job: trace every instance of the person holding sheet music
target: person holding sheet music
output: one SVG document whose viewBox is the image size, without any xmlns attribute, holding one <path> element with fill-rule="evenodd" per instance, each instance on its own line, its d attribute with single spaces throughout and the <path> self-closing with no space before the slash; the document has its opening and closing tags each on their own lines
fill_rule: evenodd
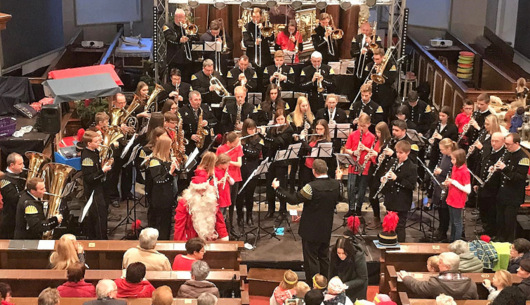
<svg viewBox="0 0 530 305">
<path fill-rule="evenodd" d="M 229 59 L 233 58 L 232 57 L 232 51 L 234 48 L 234 43 L 231 37 L 226 33 L 225 29 L 221 29 L 222 25 L 222 20 L 220 19 L 210 21 L 210 26 L 208 31 L 201 35 L 200 40 L 202 42 L 213 42 L 215 41 L 221 43 L 222 48 L 224 48 L 224 44 L 226 41 L 226 50 L 218 51 L 213 51 L 203 52 L 203 59 L 211 59 L 215 63 L 217 59 L 221 62 L 215 64 L 220 67 L 222 75 L 226 75 L 228 68 L 227 68 Z"/>
<path fill-rule="evenodd" d="M 308 93 L 308 97 L 312 109 L 316 110 L 324 107 L 324 93 L 328 93 L 333 92 L 334 88 L 335 88 L 333 79 L 334 75 L 333 69 L 328 64 L 323 64 L 322 55 L 320 52 L 314 51 L 311 56 L 311 64 L 302 69 L 300 76 L 300 85 L 302 91 Z"/>
<path fill-rule="evenodd" d="M 369 189 L 369 201 L 373 211 L 373 220 L 367 224 L 366 228 L 370 230 L 380 229 L 381 225 L 380 206 L 379 199 L 374 197 L 380 185 L 380 179 L 384 173 L 384 168 L 382 167 L 378 168 L 379 162 L 378 154 L 382 158 L 385 155 L 381 153 L 385 147 L 389 146 L 391 141 L 391 137 L 388 125 L 384 122 L 379 122 L 375 127 L 376 142 L 373 148 L 368 153 L 367 157 L 371 158 L 368 176 L 369 182 L 368 181 Z"/>
<path fill-rule="evenodd" d="M 224 107 L 221 119 L 221 126 L 224 133 L 232 131 L 238 131 L 238 132 L 242 130 L 243 121 L 248 118 L 253 112 L 255 107 L 252 105 L 246 102 L 247 90 L 244 86 L 237 86 L 234 91 L 235 99 L 237 100 L 227 102 Z"/>
<path fill-rule="evenodd" d="M 375 125 L 382 121 L 384 115 L 383 108 L 378 104 L 371 99 L 372 95 L 372 88 L 370 84 L 363 84 L 360 89 L 360 99 L 353 102 L 350 108 L 349 119 L 352 123 L 354 128 L 357 128 L 358 119 L 361 113 L 365 113 L 369 115 L 371 119 L 370 131 L 374 132 Z"/>
<path fill-rule="evenodd" d="M 327 121 L 323 119 L 316 121 L 314 131 L 315 133 L 307 140 L 302 140 L 302 147 L 303 151 L 307 152 L 305 155 L 311 155 L 312 149 L 317 147 L 321 143 L 328 143 L 332 141 L 329 134 L 329 129 Z M 310 157 L 306 156 L 305 159 L 301 158 L 303 165 L 301 165 L 299 175 L 299 179 L 300 185 L 304 185 L 312 181 L 313 179 L 311 171 L 313 163 L 315 159 Z M 330 160 L 328 159 L 328 165 Z"/>
<path fill-rule="evenodd" d="M 294 132 L 293 137 L 293 141 L 296 143 L 300 142 L 306 135 L 312 133 L 312 127 L 315 118 L 311 110 L 310 104 L 306 97 L 300 96 L 297 100 L 297 104 L 294 111 L 287 116 L 287 122 L 291 124 Z M 301 187 L 301 183 L 295 184 L 296 176 L 301 160 L 299 159 L 297 160 L 291 160 L 291 169 L 289 177 L 289 181 L 290 191 L 294 191 L 295 186 Z"/>
<path fill-rule="evenodd" d="M 274 53 L 274 64 L 266 67 L 263 72 L 263 76 L 262 80 L 263 84 L 263 87 L 267 87 L 270 84 L 275 84 L 279 86 L 281 90 L 286 91 L 291 90 L 294 86 L 295 78 L 295 74 L 293 68 L 288 66 L 284 62 L 284 52 L 280 50 Z"/>
<path fill-rule="evenodd" d="M 253 92 L 257 91 L 258 77 L 255 69 L 250 66 L 249 57 L 243 54 L 239 59 L 236 66 L 228 72 L 227 76 L 227 80 L 228 88 L 229 92 L 233 92 L 236 87 L 241 86 L 245 87 L 249 92 Z"/>
<path fill-rule="evenodd" d="M 266 149 L 263 157 L 269 157 L 269 160 L 273 161 L 266 176 L 268 212 L 266 218 L 274 218 L 275 209 L 276 195 L 274 190 L 271 186 L 273 179 L 277 178 L 284 187 L 287 185 L 288 164 L 289 165 L 288 160 L 280 160 L 276 161 L 275 158 L 277 151 L 287 149 L 293 140 L 293 129 L 289 123 L 287 123 L 284 110 L 280 109 L 277 109 L 274 117 L 275 124 L 279 124 L 282 126 L 276 127 L 268 128 L 264 140 Z M 286 200 L 281 198 L 280 199 L 280 213 L 286 213 Z"/>
<path fill-rule="evenodd" d="M 110 170 L 112 166 L 112 161 L 105 164 L 100 164 L 100 158 L 98 149 L 101 143 L 101 137 L 97 132 L 91 131 L 86 131 L 83 136 L 83 141 L 86 145 L 81 154 L 81 161 L 84 190 L 84 197 L 88 200 L 92 197 L 92 202 L 85 220 L 85 226 L 87 230 L 87 237 L 90 239 L 107 239 L 107 221 L 108 209 L 104 195 L 104 190 L 103 185 L 110 182 L 105 181 L 106 175 Z"/>
<path fill-rule="evenodd" d="M 368 185 L 370 162 L 370 156 L 368 155 L 375 142 L 375 136 L 367 129 L 370 125 L 370 116 L 364 113 L 359 117 L 358 124 L 358 129 L 349 135 L 348 139 L 344 148 L 344 153 L 351 155 L 354 160 L 359 163 L 359 167 L 355 166 L 350 166 L 348 170 L 348 190 L 349 210 L 345 216 L 346 217 L 354 215 L 358 216 L 362 219 L 361 209 L 364 201 L 366 189 Z"/>
<path fill-rule="evenodd" d="M 289 112 L 290 108 L 289 104 L 284 101 L 281 97 L 281 92 L 279 87 L 275 84 L 269 84 L 264 95 L 262 102 L 257 106 L 255 108 L 251 117 L 258 125 L 265 125 L 272 124 L 273 120 L 274 113 L 276 112 L 276 109 L 283 109 L 287 113 Z"/>
<path fill-rule="evenodd" d="M 244 155 L 242 161 L 243 163 L 241 169 L 242 181 L 246 182 L 255 169 L 259 166 L 259 160 L 264 142 L 257 132 L 257 127 L 255 122 L 251 119 L 247 119 L 243 122 L 243 126 L 241 136 L 241 143 Z M 238 217 L 239 219 L 239 207 L 245 206 L 246 212 L 246 224 L 253 227 L 254 223 L 252 214 L 254 199 L 254 193 L 258 179 L 253 178 L 245 187 L 237 197 Z"/>
<path fill-rule="evenodd" d="M 279 32 L 277 37 L 276 42 L 277 47 L 285 52 L 284 53 L 290 54 L 294 57 L 292 61 L 294 63 L 299 63 L 299 53 L 303 51 L 303 38 L 300 32 L 297 28 L 297 24 L 296 20 L 292 19 L 288 23 L 284 30 Z"/>
</svg>

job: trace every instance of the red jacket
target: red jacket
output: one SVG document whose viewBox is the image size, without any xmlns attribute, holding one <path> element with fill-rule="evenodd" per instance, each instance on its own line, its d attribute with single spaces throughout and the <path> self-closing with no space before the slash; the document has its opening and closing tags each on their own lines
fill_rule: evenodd
<svg viewBox="0 0 530 305">
<path fill-rule="evenodd" d="M 68 281 L 56 288 L 57 289 L 61 297 L 83 297 L 87 298 L 92 297 L 96 297 L 95 287 L 91 283 L 87 283 L 83 280 L 78 281 L 77 283 Z"/>
<path fill-rule="evenodd" d="M 117 294 L 117 298 L 151 298 L 152 294 L 155 289 L 149 281 L 145 280 L 138 283 L 131 283 L 127 282 L 124 278 L 120 278 L 115 280 L 118 290 Z"/>
<path fill-rule="evenodd" d="M 0 304 L 1 305 L 15 305 L 12 303 L 10 303 L 4 300 L 2 300 Z"/>
</svg>

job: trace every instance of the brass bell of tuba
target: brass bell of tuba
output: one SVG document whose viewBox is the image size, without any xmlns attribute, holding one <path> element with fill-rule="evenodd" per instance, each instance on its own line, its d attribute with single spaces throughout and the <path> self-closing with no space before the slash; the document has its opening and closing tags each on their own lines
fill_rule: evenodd
<svg viewBox="0 0 530 305">
<path fill-rule="evenodd" d="M 26 183 L 32 178 L 41 176 L 43 168 L 47 163 L 51 162 L 51 159 L 45 156 L 41 153 L 32 151 L 29 151 L 25 153 L 25 155 L 29 160 L 28 173 Z"/>
<path fill-rule="evenodd" d="M 119 127 L 117 126 L 109 126 L 105 132 L 103 133 L 103 137 L 100 152 L 99 150 L 100 161 L 102 166 L 112 158 L 113 152 L 111 145 L 115 142 L 120 139 L 124 136 Z"/>
<path fill-rule="evenodd" d="M 155 87 L 151 93 L 148 99 L 144 108 L 144 112 L 145 110 L 147 112 L 151 110 L 151 106 L 154 105 L 156 105 L 157 97 L 158 96 L 160 92 L 164 91 L 164 88 L 160 85 L 155 83 Z M 153 112 L 156 112 L 157 108 L 156 106 Z"/>
<path fill-rule="evenodd" d="M 45 201 L 48 201 L 48 207 L 46 215 L 46 219 L 59 214 L 61 202 L 63 197 L 64 190 L 66 186 L 70 174 L 76 171 L 73 167 L 64 164 L 56 163 L 47 163 L 43 168 L 43 179 L 44 179 L 47 192 L 44 196 Z M 43 232 L 43 239 L 52 239 L 54 230 Z"/>
</svg>

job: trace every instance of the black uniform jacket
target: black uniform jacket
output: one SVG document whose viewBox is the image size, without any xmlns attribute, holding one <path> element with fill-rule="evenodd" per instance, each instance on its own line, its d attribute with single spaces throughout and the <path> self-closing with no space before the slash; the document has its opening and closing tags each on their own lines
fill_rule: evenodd
<svg viewBox="0 0 530 305">
<path fill-rule="evenodd" d="M 239 75 L 242 73 L 246 76 L 247 81 L 245 86 L 249 92 L 253 92 L 257 90 L 257 82 L 258 78 L 257 74 L 253 68 L 249 67 L 243 71 L 237 65 L 227 73 L 227 80 L 228 88 L 229 92 L 233 93 L 235 88 L 236 87 L 242 85 L 239 79 Z"/>
<path fill-rule="evenodd" d="M 505 161 L 506 167 L 501 171 L 500 186 L 497 196 L 498 204 L 513 205 L 521 205 L 524 201 L 525 195 L 526 179 L 530 163 L 529 159 L 522 149 L 518 149 L 517 151 L 510 153 L 505 156 Z"/>
<path fill-rule="evenodd" d="M 295 74 L 293 68 L 284 64 L 278 68 L 276 65 L 270 65 L 264 69 L 262 82 L 265 89 L 271 82 L 270 80 L 274 73 L 279 72 L 283 75 L 287 77 L 285 80 L 279 83 L 282 91 L 286 91 L 293 90 L 295 83 Z M 272 83 L 276 83 L 276 79 L 274 79 Z"/>
<path fill-rule="evenodd" d="M 256 29 L 256 24 L 252 21 L 245 25 L 243 32 L 243 42 L 246 49 L 246 54 L 249 58 L 251 64 L 256 67 L 266 67 L 273 63 L 269 45 L 275 41 L 274 35 L 271 35 L 271 37 L 263 37 L 259 28 Z M 258 56 L 260 55 L 259 51 L 261 50 L 261 65 L 258 65 L 256 59 L 255 55 L 256 51 L 256 39 L 261 38 L 262 40 L 260 45 L 261 49 L 258 50 Z"/>
<path fill-rule="evenodd" d="M 15 239 L 42 239 L 42 234 L 45 232 L 53 229 L 59 225 L 57 217 L 53 217 L 46 219 L 42 200 L 37 200 L 25 190 L 21 195 L 17 207 Z"/>
<path fill-rule="evenodd" d="M 213 129 L 217 123 L 217 120 L 213 114 L 210 106 L 205 104 L 201 104 L 196 114 L 190 105 L 186 105 L 178 110 L 181 116 L 183 121 L 183 127 L 185 138 L 188 139 L 188 145 L 186 145 L 186 154 L 188 155 L 194 150 L 196 146 L 195 141 L 191 140 L 191 136 L 197 133 L 198 123 L 198 118 L 203 111 L 203 120 L 208 121 L 208 125 L 203 128 L 211 135 L 211 129 Z M 210 135 L 206 135 L 205 142 L 203 148 L 207 147 L 210 143 L 211 139 Z"/>
<path fill-rule="evenodd" d="M 479 163 L 475 172 L 486 184 L 480 189 L 480 196 L 487 197 L 495 197 L 497 193 L 500 186 L 500 181 L 502 174 L 500 171 L 494 171 L 489 180 L 486 179 L 490 174 L 489 170 L 491 166 L 493 166 L 498 162 L 502 156 L 504 161 L 509 153 L 504 146 L 497 151 L 491 151 L 483 155 Z"/>
<path fill-rule="evenodd" d="M 407 211 L 410 209 L 412 202 L 412 196 L 416 185 L 417 175 L 417 166 L 409 158 L 398 167 L 398 163 L 397 158 L 391 160 L 390 162 L 393 166 L 393 171 L 397 176 L 396 180 L 388 180 L 384 188 L 385 200 L 385 205 L 388 210 L 397 211 Z"/>
<path fill-rule="evenodd" d="M 177 91 L 178 90 L 179 95 L 183 97 L 183 101 L 178 101 L 179 108 L 180 107 L 184 106 L 183 105 L 188 103 L 189 99 L 189 93 L 192 89 L 191 85 L 185 82 L 181 82 L 178 86 L 178 88 L 171 83 L 167 83 L 163 85 L 164 91 L 159 94 L 158 99 L 159 107 L 159 111 L 161 110 L 164 102 L 169 98 L 169 94 L 173 91 Z"/>
<path fill-rule="evenodd" d="M 152 158 L 149 162 L 149 166 L 147 170 L 149 171 L 149 175 L 152 179 L 152 183 L 151 202 L 153 208 L 159 209 L 170 210 L 172 206 L 174 196 L 172 187 L 173 183 L 173 176 L 169 172 L 172 163 L 163 161 L 157 158 Z"/>
<path fill-rule="evenodd" d="M 237 102 L 235 101 L 229 101 L 224 107 L 221 120 L 221 126 L 224 132 L 229 132 L 234 130 L 236 122 L 238 109 Z M 240 122 L 242 122 L 246 119 L 250 117 L 253 112 L 255 107 L 250 104 L 246 102 L 241 105 Z"/>
<path fill-rule="evenodd" d="M 331 44 L 328 44 L 328 39 L 325 38 L 325 32 L 326 32 L 325 28 L 320 25 L 318 25 L 314 30 L 311 36 L 311 40 L 312 40 L 315 51 L 318 51 L 323 55 L 322 62 L 326 64 L 331 61 L 338 61 L 340 53 L 338 46 L 337 40 L 333 40 L 328 36 Z M 333 53 L 331 55 L 330 49 Z"/>
<path fill-rule="evenodd" d="M 14 235 L 16 220 L 16 214 L 17 206 L 21 193 L 24 189 L 25 180 L 18 174 L 6 172 L 0 181 L 0 192 L 3 199 L 3 208 L 1 213 L 1 217 L 0 238 L 8 239 L 12 239 Z"/>
<path fill-rule="evenodd" d="M 187 59 L 185 51 L 185 45 L 187 44 L 191 52 L 191 41 L 197 40 L 197 36 L 188 36 L 189 38 L 188 42 L 184 43 L 181 43 L 180 40 L 185 34 L 184 34 L 183 28 L 173 22 L 163 26 L 163 31 L 164 35 L 167 45 L 167 63 L 181 64 L 190 63 L 191 61 Z"/>
<path fill-rule="evenodd" d="M 432 123 L 435 119 L 431 107 L 427 103 L 419 99 L 417 103 L 414 107 L 407 103 L 405 104 L 409 110 L 410 115 L 409 120 L 415 123 L 417 127 L 416 130 L 424 135 L 427 133 Z"/>
<path fill-rule="evenodd" d="M 394 90 L 392 86 L 397 77 L 397 69 L 395 64 L 389 62 L 386 66 L 383 75 L 386 81 L 382 84 L 372 83 L 372 99 L 377 103 L 383 107 L 384 109 L 388 109 L 394 102 L 395 94 Z M 363 77 L 367 77 L 369 72 L 372 70 L 374 64 L 373 62 L 366 65 L 365 70 L 365 74 Z M 376 72 L 374 67 L 374 71 L 372 73 Z"/>
<path fill-rule="evenodd" d="M 314 73 L 317 72 L 317 69 L 311 65 L 308 66 L 302 69 L 300 76 L 300 80 L 301 86 L 302 91 L 308 93 L 308 98 L 312 111 L 315 112 L 319 109 L 324 107 L 324 98 L 323 93 L 329 93 L 333 92 L 335 87 L 333 78 L 334 76 L 334 72 L 332 68 L 328 65 L 322 64 L 320 68 L 321 74 L 323 76 L 322 85 L 325 90 L 321 93 L 317 91 L 317 81 L 312 81 Z"/>
<path fill-rule="evenodd" d="M 202 103 L 206 104 L 211 105 L 215 103 L 220 103 L 222 99 L 215 91 L 209 91 L 210 85 L 210 77 L 205 75 L 202 70 L 191 76 L 191 85 L 195 91 L 196 90 L 201 93 Z M 219 72 L 215 71 L 212 74 L 212 76 L 217 78 L 221 83 L 226 90 L 227 87 L 225 79 L 221 76 Z"/>
</svg>

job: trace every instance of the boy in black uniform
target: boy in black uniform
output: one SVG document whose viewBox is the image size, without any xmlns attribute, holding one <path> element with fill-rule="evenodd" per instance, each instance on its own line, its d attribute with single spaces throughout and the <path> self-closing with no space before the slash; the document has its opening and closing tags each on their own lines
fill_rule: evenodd
<svg viewBox="0 0 530 305">
<path fill-rule="evenodd" d="M 267 88 L 268 84 L 278 84 L 280 88 L 280 91 L 287 91 L 292 90 L 295 83 L 295 76 L 293 68 L 288 66 L 284 62 L 284 52 L 281 50 L 279 50 L 274 53 L 274 64 L 269 66 L 264 69 L 262 81 L 263 83 L 263 88 Z"/>
<path fill-rule="evenodd" d="M 372 84 L 372 92 L 373 94 L 372 99 L 384 109 L 384 119 L 388 118 L 390 113 L 391 107 L 394 103 L 396 95 L 393 85 L 398 75 L 397 69 L 395 64 L 388 61 L 383 72 L 382 72 L 385 82 L 381 84 L 374 82 Z M 369 73 L 376 74 L 383 64 L 383 60 L 386 52 L 381 48 L 374 51 L 373 62 L 366 65 L 365 70 L 364 78 L 368 77 Z M 387 60 L 392 61 L 392 57 Z"/>
<path fill-rule="evenodd" d="M 368 84 L 363 84 L 360 89 L 360 100 L 354 101 L 350 107 L 349 118 L 353 125 L 353 129 L 357 128 L 358 119 L 361 113 L 365 113 L 369 115 L 371 119 L 371 125 L 369 129 L 371 132 L 375 134 L 375 127 L 379 122 L 383 120 L 384 113 L 383 108 L 371 99 L 372 95 L 372 87 Z"/>
<path fill-rule="evenodd" d="M 42 198 L 46 190 L 43 178 L 34 177 L 30 179 L 27 184 L 27 190 L 22 193 L 17 205 L 16 224 L 14 239 L 33 239 L 37 240 L 42 239 L 42 234 L 47 231 L 54 229 L 56 227 L 62 222 L 63 217 L 60 213 L 46 220 L 47 206 L 43 203 Z"/>
<path fill-rule="evenodd" d="M 394 120 L 392 123 L 392 130 L 393 140 L 395 140 L 390 143 L 396 143 L 399 141 L 407 141 L 411 146 L 409 159 L 415 164 L 417 163 L 417 159 L 416 159 L 418 155 L 419 149 L 418 145 L 413 143 L 412 139 L 407 135 L 407 123 L 402 120 Z M 395 150 L 395 146 L 390 146 L 383 151 L 389 157 L 396 157 Z"/>
<path fill-rule="evenodd" d="M 411 152 L 411 146 L 408 141 L 402 140 L 395 144 L 396 156 L 390 162 L 391 166 L 387 173 L 381 179 L 381 183 L 386 183 L 384 186 L 385 202 L 386 210 L 398 212 L 399 219 L 396 230 L 399 242 L 405 242 L 406 234 L 405 232 L 407 216 L 411 206 L 413 194 L 416 185 L 417 175 L 417 166 L 410 160 L 409 156 Z"/>
<path fill-rule="evenodd" d="M 500 187 L 497 196 L 497 239 L 504 242 L 512 242 L 515 238 L 515 232 L 517 221 L 516 217 L 520 206 L 524 201 L 525 196 L 526 178 L 528 173 L 530 162 L 527 156 L 520 146 L 521 137 L 516 133 L 510 133 L 505 139 L 505 146 L 509 153 L 505 156 L 504 161 L 497 162 L 497 167 L 501 172 Z"/>
<path fill-rule="evenodd" d="M 433 116 L 432 110 L 430 106 L 425 102 L 419 99 L 417 91 L 410 91 L 408 94 L 408 103 L 405 105 L 408 107 L 410 116 L 409 117 L 410 121 L 416 124 L 417 128 L 415 129 L 422 135 L 426 135 L 429 130 L 431 125 L 435 120 Z"/>
<path fill-rule="evenodd" d="M 15 230 L 17 205 L 20 197 L 20 193 L 24 190 L 25 184 L 24 186 L 25 179 L 19 176 L 22 172 L 24 165 L 22 156 L 17 153 L 10 153 L 7 158 L 7 162 L 8 166 L 4 175 L 0 181 L 0 190 L 3 200 L 3 208 L 1 214 L 0 238 L 5 239 L 13 239 Z"/>
<path fill-rule="evenodd" d="M 331 61 L 338 61 L 340 53 L 337 41 L 331 37 L 332 32 L 331 21 L 332 16 L 327 13 L 320 13 L 319 24 L 313 31 L 311 35 L 311 39 L 313 43 L 314 49 L 322 54 L 323 58 L 323 63 L 326 64 Z"/>
<path fill-rule="evenodd" d="M 107 239 L 107 219 L 108 211 L 104 196 L 103 184 L 105 180 L 105 174 L 111 169 L 112 159 L 102 166 L 100 163 L 100 158 L 98 149 L 101 142 L 101 136 L 95 132 L 87 130 L 83 136 L 83 141 L 86 145 L 81 154 L 83 178 L 84 190 L 84 195 L 88 201 L 92 195 L 92 203 L 89 209 L 86 222 L 87 235 L 89 239 Z"/>
</svg>

